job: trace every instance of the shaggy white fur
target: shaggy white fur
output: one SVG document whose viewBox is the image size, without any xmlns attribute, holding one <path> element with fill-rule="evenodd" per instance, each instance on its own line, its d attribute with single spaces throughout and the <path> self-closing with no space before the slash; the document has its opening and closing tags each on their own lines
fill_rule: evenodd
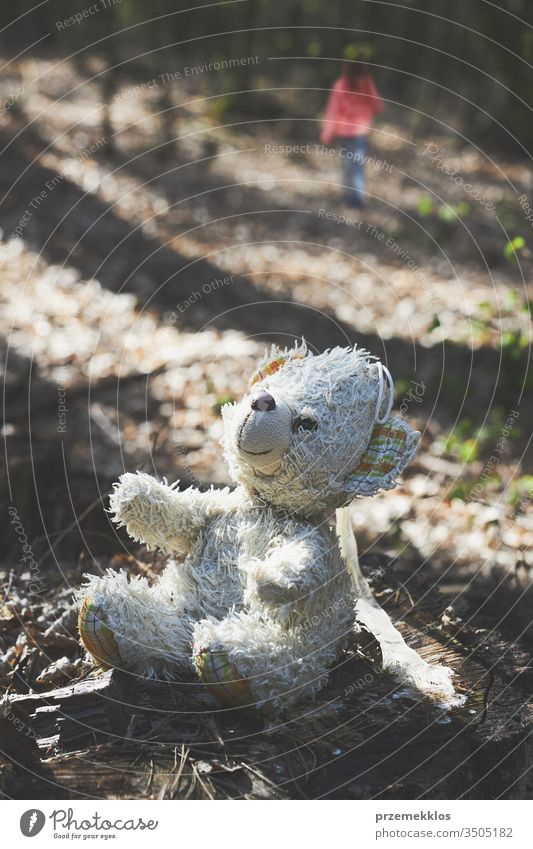
<svg viewBox="0 0 533 849">
<path fill-rule="evenodd" d="M 402 419 L 390 418 L 376 430 L 376 422 L 389 414 L 392 403 L 392 380 L 384 384 L 382 371 L 366 351 L 337 348 L 314 357 L 302 346 L 283 352 L 273 349 L 242 403 L 223 407 L 225 457 L 238 488 L 201 492 L 193 487 L 183 491 L 142 473 L 122 475 L 109 502 L 115 523 L 125 526 L 131 538 L 183 559 L 181 563 L 170 561 L 162 576 L 151 587 L 144 578 L 128 578 L 124 572 L 92 576 L 78 594 L 79 601 L 90 598 L 113 633 L 124 666 L 143 674 L 173 677 L 202 667 L 201 658 L 223 656 L 225 678 L 248 678 L 252 702 L 271 710 L 313 695 L 327 680 L 328 669 L 344 649 L 355 620 L 355 601 L 359 618 L 369 620 L 367 608 L 371 604 L 363 581 L 353 589 L 338 540 L 327 518 L 355 496 L 394 486 L 398 475 L 413 456 L 420 437 Z M 402 667 L 393 625 L 386 627 L 383 616 L 374 616 L 391 670 Z M 421 676 L 410 676 L 414 684 L 425 686 Z"/>
</svg>

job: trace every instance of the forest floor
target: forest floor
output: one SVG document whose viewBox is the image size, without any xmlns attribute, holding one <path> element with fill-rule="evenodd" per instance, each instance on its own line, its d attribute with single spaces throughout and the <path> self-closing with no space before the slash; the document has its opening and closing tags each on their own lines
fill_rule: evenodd
<svg viewBox="0 0 533 849">
<path fill-rule="evenodd" d="M 422 448 L 397 490 L 352 505 L 352 517 L 362 551 L 386 553 L 445 594 L 448 603 L 466 602 L 489 626 L 498 625 L 510 640 L 531 640 L 527 602 L 531 600 L 533 462 L 528 449 L 532 405 L 529 355 L 533 259 L 531 226 L 517 197 L 533 194 L 533 172 L 522 163 L 487 154 L 444 130 L 420 137 L 387 114 L 373 134 L 367 167 L 369 202 L 360 213 L 344 206 L 339 181 L 339 157 L 318 146 L 318 124 L 292 117 L 290 97 L 278 105 L 282 119 L 244 118 L 222 113 L 189 87 L 119 85 L 106 108 L 98 79 L 89 81 L 87 69 L 43 58 L 11 62 L 0 88 L 5 99 L 19 86 L 26 92 L 0 118 L 0 332 L 5 353 L 7 474 L 2 478 L 3 498 L 13 504 L 40 566 L 42 633 L 70 602 L 70 593 L 85 571 L 123 563 L 140 572 L 156 568 L 111 527 L 103 510 L 111 484 L 121 472 L 138 468 L 200 486 L 229 483 L 219 444 L 221 403 L 239 398 L 266 345 L 304 336 L 314 349 L 355 342 L 386 359 L 396 379 L 397 406 L 423 431 Z M 11 626 L 13 617 L 34 615 L 5 605 L 0 617 L 4 655 L 3 673 L 16 693 L 83 673 L 84 664 L 48 672 L 43 658 L 16 678 L 16 667 L 28 646 L 23 632 Z M 13 529 L 2 560 L 2 580 L 23 590 L 35 577 L 24 566 Z"/>
</svg>

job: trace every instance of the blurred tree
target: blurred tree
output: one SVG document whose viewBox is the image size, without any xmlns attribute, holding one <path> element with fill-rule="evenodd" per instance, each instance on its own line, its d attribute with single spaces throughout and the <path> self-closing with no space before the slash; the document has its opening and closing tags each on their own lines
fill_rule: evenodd
<svg viewBox="0 0 533 849">
<path fill-rule="evenodd" d="M 121 69 L 110 76 L 142 76 L 147 62 L 160 73 L 189 65 L 258 54 L 262 60 L 260 70 L 253 64 L 244 64 L 220 75 L 208 74 L 200 83 L 223 96 L 235 91 L 281 84 L 326 89 L 338 67 L 329 61 L 365 46 L 384 96 L 407 107 L 418 130 L 435 126 L 431 116 L 446 122 L 452 118 L 457 129 L 467 128 L 470 136 L 482 134 L 492 143 L 512 145 L 514 135 L 526 149 L 533 145 L 531 78 L 533 59 L 533 5 L 530 0 L 508 0 L 504 7 L 487 0 L 338 0 L 327 5 L 316 0 L 288 0 L 280 5 L 271 0 L 237 0 L 195 7 L 187 0 L 161 0 L 149 6 L 142 0 L 50 0 L 35 7 L 33 0 L 0 6 L 0 36 L 4 51 L 19 52 L 38 42 L 32 51 L 54 51 L 64 55 L 96 51 L 105 58 L 111 70 L 118 63 Z M 268 100 L 241 95 L 221 101 L 220 109 L 257 110 Z M 58 28 L 58 23 L 97 5 L 99 12 L 84 17 L 81 23 Z M 312 108 L 326 98 L 311 94 L 306 104 Z M 268 62 L 268 57 L 302 57 L 291 61 Z M 482 107 L 472 106 L 456 97 L 455 91 Z"/>
</svg>

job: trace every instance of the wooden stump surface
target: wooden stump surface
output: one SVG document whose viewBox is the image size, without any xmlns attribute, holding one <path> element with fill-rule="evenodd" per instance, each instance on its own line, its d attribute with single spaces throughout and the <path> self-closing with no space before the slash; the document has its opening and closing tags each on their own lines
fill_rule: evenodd
<svg viewBox="0 0 533 849">
<path fill-rule="evenodd" d="M 446 709 L 398 685 L 389 675 L 379 673 L 354 645 L 332 670 L 329 682 L 314 704 L 301 705 L 286 717 L 265 718 L 252 710 L 222 710 L 196 680 L 173 684 L 147 681 L 119 671 L 97 674 L 45 693 L 14 696 L 0 721 L 0 747 L 3 752 L 0 791 L 7 798 L 353 798 L 357 799 L 520 798 L 526 794 L 529 734 L 531 727 L 531 670 L 523 650 L 504 641 L 497 632 L 478 627 L 475 621 L 463 621 L 438 593 L 402 571 L 401 563 L 389 563 L 383 555 L 362 559 L 376 595 L 406 639 L 426 660 L 452 667 L 457 691 L 465 697 L 462 705 Z"/>
</svg>

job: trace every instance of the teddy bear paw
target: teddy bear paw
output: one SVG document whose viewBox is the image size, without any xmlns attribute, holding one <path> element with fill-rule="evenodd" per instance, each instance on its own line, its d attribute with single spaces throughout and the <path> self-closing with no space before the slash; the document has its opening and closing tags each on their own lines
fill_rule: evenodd
<svg viewBox="0 0 533 849">
<path fill-rule="evenodd" d="M 220 649 L 200 649 L 194 659 L 194 664 L 201 681 L 216 698 L 227 706 L 235 707 L 253 704 L 254 700 L 248 680 L 241 677 L 235 666 L 229 659 L 227 651 Z"/>
<path fill-rule="evenodd" d="M 86 649 L 92 656 L 98 665 L 106 669 L 120 666 L 121 658 L 114 634 L 105 621 L 100 608 L 92 599 L 86 597 L 81 607 L 78 620 L 78 626 L 81 642 Z"/>
</svg>

